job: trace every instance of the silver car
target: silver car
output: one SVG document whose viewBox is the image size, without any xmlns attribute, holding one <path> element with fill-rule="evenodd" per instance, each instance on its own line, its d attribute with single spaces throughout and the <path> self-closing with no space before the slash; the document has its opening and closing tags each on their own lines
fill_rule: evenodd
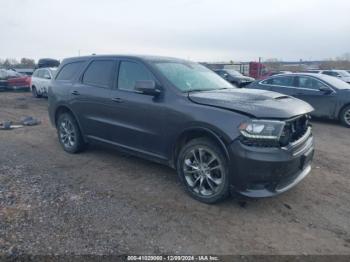
<svg viewBox="0 0 350 262">
<path fill-rule="evenodd" d="M 56 71 L 56 68 L 40 68 L 36 70 L 35 70 L 32 76 L 31 87 L 31 91 L 33 95 L 33 96 L 38 98 L 43 96 L 47 97 L 48 89 L 50 83 Z"/>
<path fill-rule="evenodd" d="M 350 72 L 349 72 L 346 70 L 308 70 L 307 73 L 312 73 L 323 74 L 339 78 L 341 80 L 350 84 Z"/>
</svg>

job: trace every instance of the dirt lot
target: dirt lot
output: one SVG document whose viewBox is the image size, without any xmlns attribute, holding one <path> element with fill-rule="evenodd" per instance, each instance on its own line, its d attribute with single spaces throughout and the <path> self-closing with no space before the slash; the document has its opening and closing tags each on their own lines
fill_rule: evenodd
<svg viewBox="0 0 350 262">
<path fill-rule="evenodd" d="M 256 200 L 235 197 L 218 205 L 204 205 L 192 199 L 184 193 L 175 173 L 172 169 L 137 158 L 125 155 L 99 145 L 90 146 L 89 150 L 77 155 L 69 155 L 61 149 L 47 115 L 47 100 L 32 98 L 29 93 L 0 93 L 0 120 L 17 120 L 28 114 L 41 119 L 42 125 L 22 128 L 10 131 L 0 131 L 0 253 L 19 254 L 73 253 L 78 254 L 277 254 L 350 254 L 350 130 L 331 122 L 320 121 L 314 122 L 314 132 L 316 140 L 316 153 L 312 174 L 294 189 L 278 197 Z"/>
</svg>

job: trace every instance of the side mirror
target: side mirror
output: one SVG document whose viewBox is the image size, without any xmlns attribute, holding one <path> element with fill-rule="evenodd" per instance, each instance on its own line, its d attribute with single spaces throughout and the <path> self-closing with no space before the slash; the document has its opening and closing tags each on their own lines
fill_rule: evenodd
<svg viewBox="0 0 350 262">
<path fill-rule="evenodd" d="M 160 89 L 158 89 L 156 84 L 155 81 L 151 80 L 139 80 L 135 82 L 135 90 L 143 94 L 147 95 L 156 96 L 160 94 Z"/>
<path fill-rule="evenodd" d="M 51 76 L 47 75 L 45 75 L 44 78 L 49 80 L 50 78 L 51 80 Z"/>
<path fill-rule="evenodd" d="M 319 91 L 323 92 L 327 94 L 331 93 L 331 89 L 329 87 L 325 86 L 321 86 L 319 89 Z"/>
</svg>

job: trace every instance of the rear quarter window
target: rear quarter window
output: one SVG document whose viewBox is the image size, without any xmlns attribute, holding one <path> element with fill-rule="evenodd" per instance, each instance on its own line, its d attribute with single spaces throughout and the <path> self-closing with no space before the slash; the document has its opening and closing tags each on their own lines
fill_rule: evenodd
<svg viewBox="0 0 350 262">
<path fill-rule="evenodd" d="M 82 61 L 78 61 L 80 62 L 74 62 L 64 65 L 62 69 L 58 72 L 56 79 L 57 80 L 73 80 L 73 79 L 78 71 L 79 71 L 81 67 L 84 62 Z"/>
</svg>

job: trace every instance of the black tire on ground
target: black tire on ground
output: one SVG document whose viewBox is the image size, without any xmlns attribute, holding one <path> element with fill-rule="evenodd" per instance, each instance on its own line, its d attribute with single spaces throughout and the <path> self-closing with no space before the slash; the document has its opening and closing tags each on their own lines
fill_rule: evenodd
<svg viewBox="0 0 350 262">
<path fill-rule="evenodd" d="M 206 138 L 197 138 L 188 142 L 180 151 L 177 158 L 176 168 L 180 179 L 185 188 L 186 192 L 196 200 L 209 204 L 216 203 L 225 199 L 229 196 L 230 192 L 229 187 L 230 187 L 230 183 L 227 159 L 219 146 L 214 142 Z M 212 194 L 208 195 L 209 190 Z M 216 169 L 217 165 L 221 167 Z"/>
<path fill-rule="evenodd" d="M 350 105 L 349 105 L 347 106 L 346 106 L 341 110 L 340 115 L 340 120 L 342 124 L 346 127 L 350 128 Z"/>
<path fill-rule="evenodd" d="M 58 116 L 57 123 L 57 132 L 59 141 L 61 145 L 65 151 L 72 154 L 77 153 L 81 151 L 85 148 L 85 144 L 79 127 L 76 120 L 75 119 L 70 113 L 63 113 Z"/>
<path fill-rule="evenodd" d="M 42 97 L 41 96 L 37 91 L 36 87 L 34 85 L 32 88 L 32 93 L 33 97 L 38 98 Z"/>
</svg>

